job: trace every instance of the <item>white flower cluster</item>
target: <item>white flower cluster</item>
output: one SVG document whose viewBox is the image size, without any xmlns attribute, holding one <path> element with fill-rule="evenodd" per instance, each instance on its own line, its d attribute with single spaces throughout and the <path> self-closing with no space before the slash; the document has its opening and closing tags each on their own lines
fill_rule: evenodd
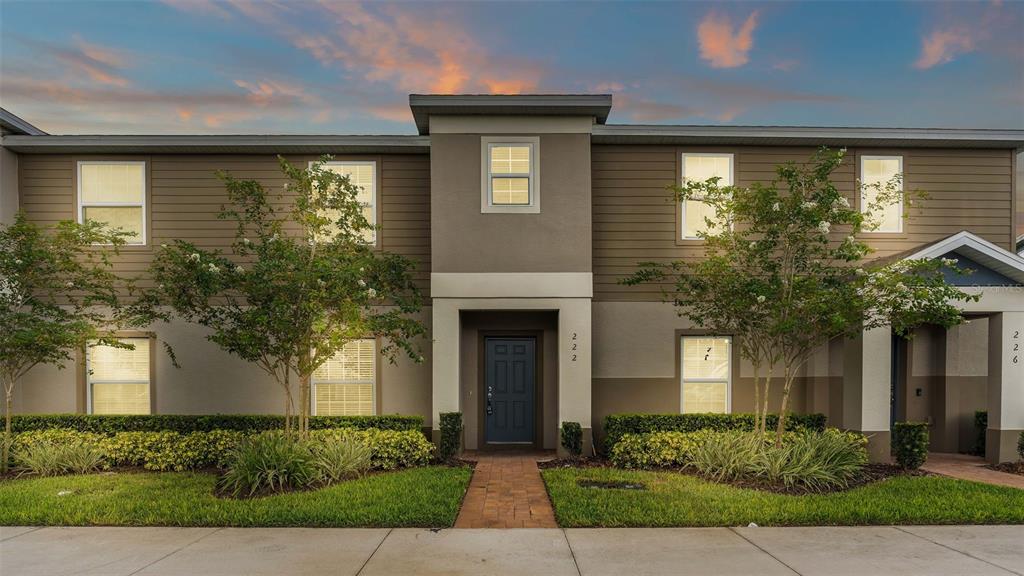
<svg viewBox="0 0 1024 576">
<path fill-rule="evenodd" d="M 189 256 L 189 260 L 195 262 L 199 262 L 201 258 L 200 254 L 196 253 L 194 253 Z"/>
<path fill-rule="evenodd" d="M 831 224 L 826 221 L 821 221 L 818 225 L 819 231 L 823 234 L 828 234 L 830 230 Z"/>
<path fill-rule="evenodd" d="M 947 258 L 942 258 L 941 260 L 941 264 L 946 267 L 952 267 L 957 265 L 959 260 Z"/>
</svg>

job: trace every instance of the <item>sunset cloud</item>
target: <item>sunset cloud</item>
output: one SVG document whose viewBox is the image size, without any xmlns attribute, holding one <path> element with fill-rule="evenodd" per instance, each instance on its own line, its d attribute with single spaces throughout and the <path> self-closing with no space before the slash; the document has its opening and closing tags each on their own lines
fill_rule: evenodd
<svg viewBox="0 0 1024 576">
<path fill-rule="evenodd" d="M 936 30 L 922 38 L 920 58 L 914 63 L 915 68 L 926 69 L 950 62 L 959 54 L 970 52 L 975 49 L 975 42 L 970 32 L 966 30 L 946 29 L 948 30 Z"/>
<path fill-rule="evenodd" d="M 731 18 L 727 15 L 715 12 L 708 13 L 698 26 L 697 34 L 701 57 L 708 62 L 715 68 L 732 68 L 742 66 L 748 62 L 748 54 L 753 45 L 753 32 L 757 25 L 758 11 L 753 11 L 735 31 Z"/>
</svg>

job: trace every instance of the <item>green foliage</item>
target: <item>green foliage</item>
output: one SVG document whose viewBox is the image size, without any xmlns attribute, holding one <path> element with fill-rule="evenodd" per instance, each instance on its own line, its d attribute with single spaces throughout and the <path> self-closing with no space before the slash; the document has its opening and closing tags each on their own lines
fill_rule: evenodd
<svg viewBox="0 0 1024 576">
<path fill-rule="evenodd" d="M 668 431 L 637 434 L 631 433 L 624 434 L 619 441 L 612 446 L 610 456 L 612 464 L 621 468 L 643 469 L 652 468 L 676 468 L 688 466 L 691 461 L 694 448 L 716 432 L 708 429 L 691 432 Z"/>
<path fill-rule="evenodd" d="M 439 457 L 441 461 L 446 462 L 452 460 L 459 452 L 461 448 L 463 427 L 462 412 L 450 412 L 448 413 L 440 413 L 440 436 Z"/>
<path fill-rule="evenodd" d="M 670 431 L 689 432 L 706 429 L 713 430 L 753 430 L 755 426 L 756 416 L 752 414 L 721 414 L 702 413 L 698 414 L 613 414 L 606 417 L 604 422 L 605 442 L 606 450 L 610 452 L 616 443 L 626 434 L 640 434 L 659 431 Z M 786 430 L 791 431 L 806 429 L 820 431 L 825 429 L 826 417 L 822 414 L 793 414 L 786 420 Z M 767 420 L 769 427 L 775 427 L 778 415 L 769 414 Z"/>
<path fill-rule="evenodd" d="M 251 436 L 239 445 L 230 457 L 225 474 L 221 477 L 221 488 L 235 496 L 252 496 L 262 493 L 273 493 L 310 487 L 320 481 L 320 473 L 314 462 L 314 458 L 308 442 L 300 440 L 289 434 L 278 431 L 268 431 Z"/>
<path fill-rule="evenodd" d="M 381 337 L 381 354 L 393 361 L 402 352 L 417 362 L 422 360 L 414 341 L 425 332 L 423 326 L 412 316 L 420 310 L 420 294 L 413 280 L 414 262 L 401 256 L 378 250 L 366 239 L 377 232 L 365 217 L 358 186 L 323 165 L 331 157 L 325 156 L 305 170 L 279 157 L 280 170 L 287 179 L 284 189 L 290 201 L 285 209 L 258 180 L 239 180 L 226 173 L 218 173 L 226 188 L 228 201 L 217 216 L 236 225 L 235 238 L 227 252 L 205 249 L 181 239 L 158 250 L 150 270 L 157 288 L 148 292 L 138 306 L 154 316 L 168 318 L 162 311 L 169 307 L 176 316 L 210 329 L 209 339 L 228 352 L 254 364 L 278 381 L 285 396 L 286 428 L 295 404 L 299 408 L 299 430 L 304 434 L 309 424 L 310 378 L 313 372 L 353 339 Z M 294 397 L 292 375 L 298 375 L 299 397 Z"/>
<path fill-rule="evenodd" d="M 137 415 L 27 414 L 12 416 L 12 424 L 14 432 L 51 429 L 68 429 L 108 434 L 131 431 L 170 431 L 185 433 L 197 431 L 231 430 L 254 432 L 283 428 L 284 417 L 279 415 Z M 371 416 L 311 416 L 310 429 L 339 428 L 406 430 L 420 431 L 424 420 L 419 416 L 389 415 Z"/>
<path fill-rule="evenodd" d="M 104 439 L 101 444 L 112 465 L 125 466 L 141 466 L 148 470 L 163 471 L 180 471 L 200 469 L 210 467 L 224 467 L 231 454 L 246 437 L 246 433 L 229 430 L 214 430 L 207 432 L 192 432 L 184 434 L 169 431 L 155 432 L 121 432 Z"/>
<path fill-rule="evenodd" d="M 571 457 L 576 458 L 580 457 L 582 450 L 582 428 L 579 422 L 575 422 L 567 421 L 562 423 L 560 435 L 561 446 L 569 453 Z"/>
<path fill-rule="evenodd" d="M 217 526 L 398 527 L 450 527 L 455 521 L 472 472 L 470 468 L 441 466 L 413 468 L 382 474 L 373 474 L 310 491 L 300 491 L 248 499 L 223 498 L 216 494 L 217 475 L 200 472 L 163 473 L 145 472 L 109 473 L 47 478 L 25 477 L 15 480 L 0 481 L 0 525 L 115 526 Z"/>
<path fill-rule="evenodd" d="M 19 213 L 11 225 L 0 225 L 0 383 L 4 388 L 5 434 L 11 435 L 10 420 L 14 387 L 21 377 L 38 364 L 56 365 L 60 369 L 73 360 L 75 351 L 96 343 L 118 347 L 131 347 L 110 337 L 108 331 L 140 325 L 143 321 L 121 305 L 118 294 L 131 291 L 131 283 L 113 274 L 110 257 L 125 241 L 126 232 L 108 229 L 96 222 L 77 223 L 64 220 L 49 228 L 38 226 Z M 9 453 L 3 452 L 0 456 L 0 471 L 6 470 Z M 11 444 L 9 437 L 0 448 L 5 448 Z M 108 245 L 109 249 L 95 246 Z"/>
<path fill-rule="evenodd" d="M 974 417 L 975 442 L 972 451 L 974 455 L 984 456 L 986 451 L 986 439 L 988 419 L 988 414 L 986 410 L 980 410 L 975 412 Z"/>
<path fill-rule="evenodd" d="M 371 452 L 371 467 L 375 469 L 390 470 L 408 467 L 420 466 L 428 464 L 434 451 L 434 447 L 420 431 L 403 431 L 368 429 L 364 430 L 342 429 L 330 429 L 328 430 L 316 430 L 310 433 L 310 441 L 323 443 L 353 440 L 367 445 Z"/>
<path fill-rule="evenodd" d="M 926 462 L 929 448 L 929 425 L 924 422 L 897 422 L 893 424 L 892 435 L 892 450 L 897 463 L 904 469 L 917 469 Z"/>
<path fill-rule="evenodd" d="M 814 491 L 845 487 L 867 463 L 867 438 L 859 434 L 835 430 L 786 432 L 777 447 L 775 440 L 756 432 L 735 430 L 719 431 L 706 429 L 693 432 L 668 431 L 642 434 L 626 434 L 612 449 L 610 461 L 619 468 L 677 468 L 692 467 L 707 477 L 716 480 L 754 480 L 787 487 L 799 487 Z"/>
<path fill-rule="evenodd" d="M 372 466 L 372 450 L 365 442 L 352 438 L 345 438 L 337 441 L 321 442 L 311 444 L 314 465 L 318 470 L 322 481 L 327 484 L 339 482 L 360 476 Z"/>
<path fill-rule="evenodd" d="M 641 262 L 636 273 L 622 281 L 629 286 L 649 282 L 661 283 L 679 315 L 711 333 L 732 334 L 741 355 L 754 366 L 756 411 L 763 417 L 769 412 L 770 374 L 783 374 L 778 435 L 783 433 L 792 383 L 813 352 L 833 339 L 854 337 L 865 330 L 888 325 L 901 336 L 925 322 L 949 328 L 964 321 L 957 303 L 979 299 L 945 282 L 944 269 L 962 273 L 953 260 L 905 260 L 865 265 L 871 249 L 859 234 L 878 228 L 876 214 L 897 201 L 910 208 L 924 194 L 903 191 L 901 174 L 883 185 L 860 185 L 858 192 L 870 192 L 875 201 L 859 207 L 832 181 L 832 174 L 841 166 L 846 151 L 819 150 L 806 166 L 790 162 L 777 166 L 773 182 L 719 187 L 718 177 L 705 182 L 688 181 L 671 189 L 675 202 L 700 201 L 713 211 L 714 219 L 706 219 L 707 231 L 699 234 L 705 245 L 705 257 L 671 262 Z"/>
<path fill-rule="evenodd" d="M 96 471 L 104 465 L 105 460 L 102 450 L 94 444 L 89 442 L 67 442 L 50 439 L 46 439 L 21 446 L 14 454 L 16 465 L 20 470 L 41 476 L 53 476 L 71 473 L 81 474 Z"/>
<path fill-rule="evenodd" d="M 585 468 L 551 468 L 542 471 L 559 525 L 565 527 L 616 527 L 745 526 L 752 522 L 762 526 L 802 526 L 1008 524 L 1024 524 L 1024 490 L 965 481 L 939 476 L 899 476 L 838 492 L 812 493 L 795 496 L 737 487 L 671 471 L 644 471 L 589 467 Z M 621 482 L 646 485 L 647 490 L 604 490 L 580 486 L 579 481 Z"/>
<path fill-rule="evenodd" d="M 1018 455 L 1021 460 L 1024 460 L 1024 431 L 1022 431 L 1018 437 L 1017 450 Z"/>
</svg>

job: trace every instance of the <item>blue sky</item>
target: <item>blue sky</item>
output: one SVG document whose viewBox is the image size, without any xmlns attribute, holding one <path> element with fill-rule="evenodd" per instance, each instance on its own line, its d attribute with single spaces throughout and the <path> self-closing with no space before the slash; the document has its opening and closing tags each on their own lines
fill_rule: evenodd
<svg viewBox="0 0 1024 576">
<path fill-rule="evenodd" d="M 268 2 L 189 0 L 134 2 L 61 2 L 0 0 L 0 105 L 51 133 L 413 133 L 407 93 L 504 93 L 613 92 L 613 123 L 799 125 L 1024 128 L 1024 2 L 923 3 L 872 2 L 670 3 L 555 2 L 417 3 Z"/>
</svg>

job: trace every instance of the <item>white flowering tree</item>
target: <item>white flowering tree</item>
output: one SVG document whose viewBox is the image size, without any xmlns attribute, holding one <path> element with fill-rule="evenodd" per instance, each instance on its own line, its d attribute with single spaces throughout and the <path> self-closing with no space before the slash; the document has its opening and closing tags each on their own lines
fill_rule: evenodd
<svg viewBox="0 0 1024 576">
<path fill-rule="evenodd" d="M 20 212 L 12 224 L 0 228 L 0 381 L 3 385 L 5 428 L 0 459 L 0 471 L 6 471 L 11 441 L 11 417 L 13 394 L 18 381 L 35 366 L 49 364 L 62 368 L 73 359 L 76 351 L 97 344 L 126 348 L 132 347 L 111 337 L 111 331 L 135 325 L 118 298 L 130 291 L 130 283 L 113 273 L 110 257 L 125 241 L 126 232 L 108 229 L 96 222 L 77 223 L 65 220 L 52 227 L 41 227 L 29 221 Z"/>
<path fill-rule="evenodd" d="M 218 216 L 236 224 L 235 240 L 227 251 L 201 249 L 193 243 L 179 240 L 160 247 L 150 271 L 156 285 L 142 304 L 155 316 L 168 319 L 168 307 L 177 316 L 210 329 L 209 339 L 228 352 L 253 363 L 274 378 L 284 391 L 285 428 L 292 431 L 298 381 L 297 429 L 303 436 L 308 430 L 312 373 L 351 341 L 362 338 L 383 337 L 381 353 L 392 361 L 400 354 L 422 361 L 415 340 L 425 329 L 413 316 L 420 308 L 420 297 L 413 280 L 414 264 L 406 258 L 375 249 L 366 239 L 376 228 L 366 219 L 358 188 L 346 177 L 324 168 L 325 157 L 303 170 L 279 157 L 280 168 L 288 180 L 282 193 L 272 196 L 258 181 L 237 179 L 226 173 L 218 173 L 226 187 L 229 203 Z M 275 196 L 288 202 L 271 201 Z"/>
<path fill-rule="evenodd" d="M 895 333 L 908 337 L 914 327 L 926 323 L 949 327 L 963 322 L 957 302 L 977 299 L 946 283 L 942 267 L 962 273 L 951 260 L 920 260 L 865 264 L 869 249 L 858 234 L 874 229 L 884 207 L 901 200 L 909 207 L 925 195 L 904 192 L 900 175 L 887 183 L 868 186 L 858 183 L 858 189 L 871 188 L 873 203 L 857 211 L 830 178 L 846 152 L 821 149 L 805 167 L 790 163 L 777 167 L 777 179 L 768 184 L 756 183 L 748 187 L 718 185 L 717 177 L 705 182 L 687 182 L 672 189 L 675 201 L 701 200 L 712 209 L 715 217 L 706 219 L 707 231 L 698 234 L 706 243 L 706 258 L 668 263 L 643 262 L 636 273 L 622 281 L 629 285 L 650 282 L 666 283 L 665 297 L 675 305 L 678 314 L 713 332 L 732 334 L 741 355 L 754 367 L 756 430 L 765 432 L 773 374 L 781 374 L 782 390 L 778 424 L 778 439 L 784 429 L 792 383 L 815 350 L 835 338 L 853 338 L 863 330 L 889 325 Z"/>
</svg>

